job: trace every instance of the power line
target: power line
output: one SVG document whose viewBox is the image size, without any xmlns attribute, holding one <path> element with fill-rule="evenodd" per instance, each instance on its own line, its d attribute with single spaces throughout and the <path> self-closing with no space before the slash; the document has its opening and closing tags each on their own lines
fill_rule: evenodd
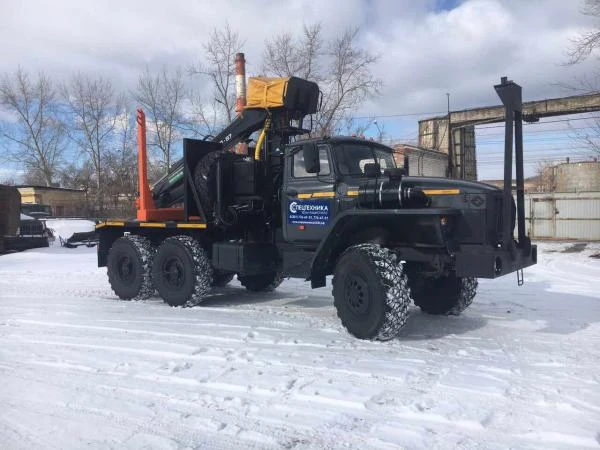
<svg viewBox="0 0 600 450">
<path fill-rule="evenodd" d="M 575 141 L 579 138 L 568 136 L 558 136 L 556 137 L 551 137 L 529 138 L 530 139 L 524 138 L 524 144 L 531 143 L 547 142 L 564 141 Z M 477 144 L 502 144 L 505 142 L 502 140 L 477 140 Z"/>
<path fill-rule="evenodd" d="M 404 113 L 394 114 L 380 115 L 358 116 L 350 116 L 350 119 L 368 119 L 385 118 L 404 117 L 417 116 L 426 115 L 430 115 L 445 114 L 445 112 L 436 111 L 432 112 L 426 112 Z"/>
<path fill-rule="evenodd" d="M 574 121 L 581 120 L 600 119 L 600 116 L 595 116 L 591 117 L 582 117 L 566 119 L 559 119 L 550 121 L 538 122 L 524 122 L 524 125 L 534 126 L 538 126 L 551 123 L 557 123 Z M 500 125 L 488 126 L 474 124 L 482 129 L 504 128 L 504 125 Z"/>
<path fill-rule="evenodd" d="M 597 130 L 600 136 L 600 127 L 596 126 L 586 126 L 584 127 L 575 127 L 561 128 L 545 130 L 524 130 L 524 137 L 530 134 L 549 133 L 562 133 L 570 131 L 592 129 Z M 492 136 L 504 136 L 504 132 L 494 132 L 490 133 L 478 134 L 478 139 L 487 137 Z"/>
</svg>

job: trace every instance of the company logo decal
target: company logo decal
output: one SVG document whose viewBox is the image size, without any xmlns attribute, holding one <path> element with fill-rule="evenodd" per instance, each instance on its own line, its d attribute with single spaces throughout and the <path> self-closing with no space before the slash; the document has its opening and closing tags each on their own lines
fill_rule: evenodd
<svg viewBox="0 0 600 450">
<path fill-rule="evenodd" d="M 308 201 L 297 200 L 288 203 L 288 224 L 304 224 L 319 225 L 323 226 L 328 224 L 330 216 L 330 204 L 326 201 Z"/>
</svg>

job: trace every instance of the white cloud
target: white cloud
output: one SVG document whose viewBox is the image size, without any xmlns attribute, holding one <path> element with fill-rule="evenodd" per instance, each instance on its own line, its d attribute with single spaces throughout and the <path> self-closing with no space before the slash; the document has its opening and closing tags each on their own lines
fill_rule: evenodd
<svg viewBox="0 0 600 450">
<path fill-rule="evenodd" d="M 79 70 L 109 77 L 118 88 L 130 89 L 145 66 L 186 66 L 198 61 L 211 30 L 227 22 L 243 37 L 249 75 L 259 73 L 265 39 L 283 31 L 298 32 L 304 23 L 322 22 L 324 34 L 335 37 L 347 26 L 361 25 L 361 44 L 381 56 L 375 67 L 376 75 L 384 81 L 382 95 L 356 111 L 356 115 L 381 115 L 446 110 L 446 92 L 451 93 L 452 108 L 457 109 L 499 103 L 492 87 L 505 74 L 523 86 L 525 99 L 551 98 L 565 94 L 556 84 L 590 73 L 598 61 L 593 58 L 584 64 L 570 67 L 562 66 L 570 37 L 589 26 L 592 19 L 580 14 L 580 1 L 550 0 L 465 0 L 452 9 L 435 9 L 440 0 L 415 1 L 407 0 L 332 0 L 317 2 L 310 0 L 205 1 L 107 0 L 100 2 L 24 0 L 4 0 L 0 22 L 0 73 L 14 69 L 19 65 L 31 71 L 43 69 L 59 79 Z M 414 135 L 417 117 L 402 119 L 379 120 L 394 137 Z M 204 81 L 196 77 L 193 81 L 198 87 Z"/>
<path fill-rule="evenodd" d="M 287 2 L 264 0 L 255 2 L 229 1 L 121 1 L 85 2 L 66 0 L 60 2 L 5 0 L 0 20 L 1 72 L 14 69 L 18 65 L 34 70 L 44 69 L 60 77 L 78 70 L 109 76 L 117 86 L 130 88 L 145 65 L 187 65 L 196 61 L 202 54 L 202 46 L 213 27 L 223 25 L 226 21 L 245 38 L 249 73 L 259 71 L 263 45 L 266 38 L 285 30 L 296 31 L 304 24 L 322 20 L 324 32 L 331 37 L 348 25 L 361 25 L 363 44 L 381 56 L 375 72 L 385 83 L 382 97 L 364 110 L 380 114 L 435 109 L 444 104 L 444 92 L 451 92 L 456 108 L 495 101 L 491 85 L 502 75 L 508 75 L 523 84 L 529 97 L 552 96 L 556 94 L 555 82 L 568 80 L 589 68 L 585 66 L 566 68 L 559 65 L 563 60 L 569 37 L 590 21 L 580 14 L 577 1 L 548 0 L 528 1 L 473 0 L 464 2 L 452 10 L 434 11 L 435 2 L 344 0 L 321 2 L 298 0 Z"/>
</svg>

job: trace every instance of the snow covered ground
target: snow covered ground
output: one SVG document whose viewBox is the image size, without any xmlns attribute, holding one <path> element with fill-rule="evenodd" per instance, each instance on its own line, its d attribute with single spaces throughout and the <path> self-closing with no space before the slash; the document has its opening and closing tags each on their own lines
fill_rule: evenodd
<svg viewBox="0 0 600 450">
<path fill-rule="evenodd" d="M 104 269 L 96 268 L 95 249 L 50 247 L 0 257 L 0 447 L 4 449 L 59 448 L 397 448 L 600 448 L 600 260 L 590 256 L 600 253 L 600 245 L 541 244 L 538 266 L 525 271 L 526 284 L 518 289 L 515 276 L 482 282 L 475 303 L 461 317 L 431 317 L 415 309 L 400 339 L 385 343 L 358 341 L 343 330 L 333 308 L 329 287 L 312 291 L 300 280 L 287 280 L 274 294 L 249 294 L 235 281 L 196 308 L 170 308 L 157 298 L 140 302 L 119 302 L 111 292 Z"/>
</svg>

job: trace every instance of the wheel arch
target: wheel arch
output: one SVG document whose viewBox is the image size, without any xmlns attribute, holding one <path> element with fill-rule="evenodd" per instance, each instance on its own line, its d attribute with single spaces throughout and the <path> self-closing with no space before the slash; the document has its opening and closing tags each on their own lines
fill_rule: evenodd
<svg viewBox="0 0 600 450">
<path fill-rule="evenodd" d="M 445 240 L 441 229 L 439 217 L 443 215 L 456 214 L 453 210 L 429 208 L 425 209 L 365 210 L 360 209 L 345 211 L 337 216 L 329 232 L 322 240 L 315 253 L 308 278 L 311 282 L 311 288 L 325 287 L 325 276 L 332 274 L 337 260 L 344 250 L 350 246 L 362 243 L 375 243 L 385 247 L 398 245 L 403 242 L 408 243 L 443 244 Z"/>
</svg>

